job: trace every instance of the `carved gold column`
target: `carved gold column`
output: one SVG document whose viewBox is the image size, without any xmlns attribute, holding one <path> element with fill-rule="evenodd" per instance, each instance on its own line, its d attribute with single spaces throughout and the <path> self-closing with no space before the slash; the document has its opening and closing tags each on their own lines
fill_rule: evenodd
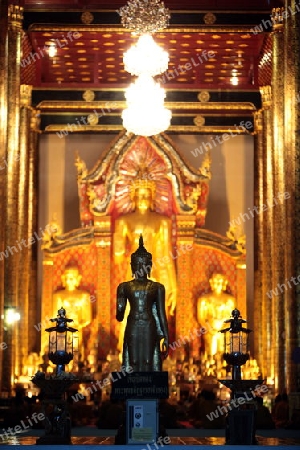
<svg viewBox="0 0 300 450">
<path fill-rule="evenodd" d="M 264 377 L 274 377 L 274 354 L 272 338 L 273 338 L 272 329 L 273 326 L 272 321 L 273 314 L 272 307 L 272 299 L 273 279 L 272 252 L 272 243 L 274 238 L 273 213 L 273 208 L 267 205 L 272 205 L 274 196 L 273 179 L 273 165 L 272 150 L 273 146 L 272 115 L 271 109 L 272 101 L 272 95 L 271 86 L 265 86 L 261 88 L 262 102 L 263 107 L 262 112 L 262 125 L 263 129 L 261 142 L 262 162 L 260 166 L 261 178 L 259 181 L 261 190 L 259 198 L 261 203 L 259 204 L 260 212 L 257 219 L 259 225 L 259 229 L 262 234 L 261 240 L 262 246 L 261 261 L 261 265 L 260 269 L 262 286 L 261 291 L 262 298 L 261 327 L 262 340 L 261 355 L 262 361 L 261 366 Z M 266 210 L 262 207 L 266 204 Z"/>
<path fill-rule="evenodd" d="M 5 230 L 4 226 L 6 218 L 6 177 L 7 173 L 6 158 L 7 153 L 6 149 L 7 141 L 7 71 L 8 58 L 7 45 L 8 21 L 8 4 L 7 0 L 1 0 L 0 3 L 0 108 L 1 112 L 0 129 L 0 201 L 1 214 L 0 227 L 0 252 L 4 252 L 5 248 Z M 0 265 L 0 343 L 4 342 L 4 326 L 3 322 L 4 308 L 4 265 L 2 262 Z M 2 390 L 2 366 L 4 351 L 0 351 L 0 390 Z"/>
<path fill-rule="evenodd" d="M 176 316 L 176 340 L 185 336 L 190 337 L 189 333 L 197 324 L 195 313 L 193 306 L 191 283 L 193 268 L 192 262 L 193 254 L 193 250 L 183 250 L 192 248 L 194 241 L 194 232 L 196 221 L 196 217 L 193 215 L 189 216 L 180 215 L 176 216 L 177 224 L 177 252 L 178 256 L 176 260 L 177 272 L 177 293 Z"/>
<path fill-rule="evenodd" d="M 19 235 L 18 230 L 18 194 L 19 172 L 19 136 L 20 114 L 20 65 L 21 43 L 22 15 L 23 8 L 16 5 L 9 5 L 8 14 L 8 29 L 7 50 L 8 54 L 7 79 L 7 158 L 6 181 L 6 198 L 5 243 L 5 248 L 8 252 L 4 267 L 4 290 L 5 306 L 10 307 L 18 307 L 18 286 L 20 249 L 18 243 L 18 239 Z M 9 350 L 4 360 L 3 379 L 3 385 L 10 389 L 13 378 L 13 370 L 16 360 L 16 349 L 15 328 L 12 324 L 10 341 L 8 344 Z"/>
<path fill-rule="evenodd" d="M 273 289 L 278 291 L 277 294 L 272 296 L 273 310 L 273 318 L 272 322 L 274 338 L 273 345 L 275 348 L 275 387 L 282 393 L 286 386 L 285 371 L 285 366 L 286 362 L 284 345 L 285 317 L 284 305 L 286 297 L 289 296 L 290 288 L 286 289 L 280 287 L 285 285 L 286 280 L 284 255 L 286 243 L 282 236 L 284 237 L 286 216 L 285 212 L 286 200 L 281 195 L 285 193 L 284 134 L 283 130 L 284 120 L 284 110 L 283 106 L 284 92 L 284 71 L 282 70 L 284 57 L 283 38 L 284 40 L 282 23 L 274 20 L 272 36 L 272 88 L 273 92 L 272 101 L 272 120 L 273 142 L 272 151 L 273 165 L 273 184 L 274 188 L 273 195 L 272 206 L 274 233 L 272 241 Z"/>
<path fill-rule="evenodd" d="M 300 47 L 300 23 L 299 2 L 294 0 L 286 0 L 284 10 L 291 12 L 284 21 L 284 47 L 285 51 L 283 64 L 285 72 L 284 87 L 284 132 L 285 146 L 284 151 L 285 155 L 286 191 L 291 193 L 291 197 L 286 203 L 286 224 L 284 236 L 285 246 L 286 278 L 300 277 L 300 63 L 299 59 Z M 289 290 L 289 294 L 285 298 L 284 308 L 285 312 L 285 329 L 284 342 L 286 359 L 285 363 L 286 385 L 288 392 L 296 391 L 300 378 L 300 366 L 292 362 L 292 350 L 300 346 L 300 281 Z"/>
<path fill-rule="evenodd" d="M 95 231 L 95 241 L 97 249 L 97 309 L 98 333 L 98 343 L 99 355 L 101 359 L 105 359 L 111 348 L 111 328 L 112 316 L 115 316 L 116 312 L 115 304 L 111 306 L 111 244 L 112 240 L 111 227 L 111 217 L 102 216 L 95 221 L 95 227 L 98 231 Z"/>
<path fill-rule="evenodd" d="M 37 209 L 38 197 L 38 148 L 39 136 L 41 132 L 39 128 L 40 124 L 40 111 L 32 108 L 31 107 L 30 112 L 29 147 L 28 148 L 28 188 L 27 192 L 28 198 L 28 235 L 32 237 L 36 231 L 39 236 L 42 234 L 38 227 Z M 28 250 L 28 255 L 30 263 L 29 272 L 28 301 L 28 320 L 29 324 L 28 333 L 28 352 L 39 352 L 40 338 L 37 334 L 33 324 L 37 323 L 40 316 L 40 311 L 37 302 L 38 302 L 37 293 L 37 256 L 39 243 L 34 243 Z"/>
<path fill-rule="evenodd" d="M 20 375 L 19 370 L 19 365 L 28 352 L 28 308 L 29 304 L 28 300 L 29 280 L 30 265 L 29 256 L 29 249 L 28 240 L 30 236 L 28 228 L 28 186 L 29 168 L 28 159 L 30 124 L 31 86 L 21 85 L 20 90 L 20 128 L 19 165 L 20 170 L 18 187 L 19 190 L 18 195 L 18 239 L 21 249 L 20 251 L 21 255 L 18 267 L 19 272 L 18 281 L 18 297 L 19 301 L 18 308 L 22 319 L 15 331 L 20 335 L 16 335 L 16 340 L 22 345 L 18 345 L 16 349 L 16 360 L 15 371 L 16 375 Z"/>
<path fill-rule="evenodd" d="M 264 348 L 263 335 L 263 323 L 262 318 L 265 317 L 263 311 L 263 292 L 265 296 L 265 291 L 262 289 L 263 285 L 263 276 L 262 269 L 264 265 L 263 254 L 264 237 L 263 228 L 263 218 L 261 214 L 256 214 L 254 220 L 254 240 L 255 244 L 254 249 L 254 291 L 255 305 L 253 318 L 256 325 L 255 333 L 253 334 L 254 344 L 254 353 L 259 364 L 259 368 L 265 366 L 262 349 Z M 254 205 L 262 205 L 264 196 L 263 187 L 263 157 L 264 153 L 263 140 L 263 110 L 259 110 L 254 115 L 254 128 L 255 126 L 254 136 Z M 265 351 L 265 357 L 267 354 L 266 349 Z"/>
</svg>

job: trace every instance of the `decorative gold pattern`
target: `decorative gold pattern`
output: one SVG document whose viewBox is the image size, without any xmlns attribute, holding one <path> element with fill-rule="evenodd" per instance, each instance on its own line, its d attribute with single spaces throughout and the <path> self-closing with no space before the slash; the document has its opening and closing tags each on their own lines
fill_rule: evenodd
<svg viewBox="0 0 300 450">
<path fill-rule="evenodd" d="M 243 111 L 252 112 L 257 110 L 254 104 L 250 102 L 212 102 L 204 104 L 200 102 L 165 102 L 165 107 L 169 109 L 176 110 L 215 111 L 223 111 L 223 110 L 231 112 L 237 111 L 239 112 Z M 66 102 L 60 101 L 41 101 L 37 107 L 43 111 L 59 110 L 64 111 L 69 111 L 81 109 L 85 110 L 88 108 L 95 109 L 95 103 L 91 102 L 76 101 L 66 104 Z M 114 104 L 114 110 L 121 110 L 126 108 L 126 101 L 116 101 Z M 107 108 L 107 102 L 103 101 L 97 102 L 97 107 L 99 110 Z"/>
<path fill-rule="evenodd" d="M 31 99 L 32 87 L 33 86 L 29 85 L 22 84 L 20 87 L 20 105 L 26 107 L 32 106 L 31 105 Z"/>
<path fill-rule="evenodd" d="M 271 19 L 273 24 L 273 29 L 274 31 L 283 30 L 283 14 L 285 10 L 285 8 L 283 7 L 279 7 L 277 8 L 273 8 L 272 11 Z"/>
<path fill-rule="evenodd" d="M 211 153 L 210 148 L 209 150 L 205 152 L 205 155 L 199 168 L 199 172 L 204 176 L 205 176 L 209 179 L 211 179 L 211 164 L 212 160 L 211 157 Z"/>
<path fill-rule="evenodd" d="M 254 113 L 254 133 L 256 134 L 262 131 L 263 129 L 262 115 L 261 110 Z"/>
<path fill-rule="evenodd" d="M 216 18 L 215 14 L 214 14 L 210 12 L 204 15 L 204 19 L 203 19 L 205 24 L 208 25 L 213 25 L 216 21 L 217 18 Z"/>
<path fill-rule="evenodd" d="M 193 119 L 194 124 L 198 127 L 201 127 L 205 125 L 205 117 L 199 115 L 197 116 Z"/>
<path fill-rule="evenodd" d="M 21 31 L 22 27 L 23 13 L 24 9 L 23 7 L 16 5 L 10 4 L 8 8 L 8 15 L 9 25 L 13 28 L 15 28 Z"/>
<path fill-rule="evenodd" d="M 95 96 L 95 92 L 91 90 L 86 90 L 83 94 L 82 96 L 83 98 L 86 102 L 90 102 L 94 101 Z"/>
<path fill-rule="evenodd" d="M 269 85 L 265 86 L 260 87 L 260 91 L 262 99 L 263 108 L 270 108 L 272 104 L 272 87 Z"/>
<path fill-rule="evenodd" d="M 39 110 L 32 110 L 31 112 L 30 123 L 30 127 L 31 131 L 38 133 L 41 133 L 40 126 L 41 119 L 41 115 Z"/>
<path fill-rule="evenodd" d="M 81 16 L 81 19 L 82 23 L 87 24 L 87 25 L 92 23 L 94 21 L 94 17 L 92 13 L 88 11 L 84 11 Z"/>
<path fill-rule="evenodd" d="M 89 125 L 93 126 L 98 124 L 98 119 L 99 121 L 98 114 L 90 114 L 87 116 L 87 120 L 89 124 Z"/>
<path fill-rule="evenodd" d="M 208 102 L 210 99 L 210 95 L 208 91 L 201 91 L 198 95 L 197 97 L 200 102 Z"/>
</svg>

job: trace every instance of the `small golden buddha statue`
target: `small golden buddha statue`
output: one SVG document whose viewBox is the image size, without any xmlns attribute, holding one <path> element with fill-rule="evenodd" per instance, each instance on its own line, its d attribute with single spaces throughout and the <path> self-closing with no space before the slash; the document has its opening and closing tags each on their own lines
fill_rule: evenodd
<svg viewBox="0 0 300 450">
<path fill-rule="evenodd" d="M 54 311 L 60 310 L 62 308 L 68 311 L 73 320 L 74 325 L 78 330 L 78 334 L 80 345 L 80 350 L 83 350 L 82 329 L 91 323 L 92 318 L 91 303 L 91 296 L 89 292 L 84 290 L 78 289 L 82 278 L 79 271 L 77 264 L 71 263 L 66 266 L 64 272 L 61 277 L 62 284 L 64 289 L 56 291 L 53 295 L 53 307 Z"/>
<path fill-rule="evenodd" d="M 225 292 L 227 287 L 228 281 L 225 275 L 221 274 L 214 274 L 209 281 L 212 292 L 205 294 L 198 299 L 197 306 L 197 319 L 200 325 L 206 329 L 206 333 L 204 334 L 205 350 L 208 356 L 213 356 L 220 352 L 223 352 L 223 335 L 219 332 L 221 329 L 225 320 L 230 316 L 235 307 L 235 300 L 233 296 Z"/>
</svg>

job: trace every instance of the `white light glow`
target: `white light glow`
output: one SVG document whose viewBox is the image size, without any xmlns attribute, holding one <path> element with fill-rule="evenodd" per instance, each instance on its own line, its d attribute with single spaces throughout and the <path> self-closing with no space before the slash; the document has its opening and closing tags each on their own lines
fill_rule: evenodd
<svg viewBox="0 0 300 450">
<path fill-rule="evenodd" d="M 123 56 L 124 67 L 126 71 L 136 76 L 146 74 L 150 76 L 154 76 L 167 71 L 169 58 L 168 53 L 161 48 L 154 40 L 150 34 L 144 34 L 139 37 L 137 44 L 132 46 Z"/>
<path fill-rule="evenodd" d="M 132 84 L 127 89 L 125 95 L 127 102 L 127 108 L 122 112 L 123 125 L 128 132 L 131 132 L 137 135 L 148 136 L 155 135 L 165 130 L 170 126 L 171 116 L 171 111 L 167 110 L 164 106 L 165 91 L 154 80 L 151 76 L 146 75 L 142 75 Z"/>
</svg>

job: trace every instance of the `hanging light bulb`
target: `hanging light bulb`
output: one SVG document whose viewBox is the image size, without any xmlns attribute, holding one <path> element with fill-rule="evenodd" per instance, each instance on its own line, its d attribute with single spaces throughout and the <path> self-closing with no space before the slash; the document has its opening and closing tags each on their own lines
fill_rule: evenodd
<svg viewBox="0 0 300 450">
<path fill-rule="evenodd" d="M 143 74 L 144 75 L 139 76 L 135 82 L 128 87 L 125 93 L 125 97 L 127 102 L 127 108 L 122 112 L 123 125 L 128 132 L 131 132 L 137 135 L 148 136 L 155 135 L 165 130 L 170 126 L 171 116 L 171 111 L 165 108 L 164 105 L 165 91 L 154 80 L 151 76 Z"/>
<path fill-rule="evenodd" d="M 127 102 L 127 108 L 122 112 L 123 125 L 127 131 L 137 135 L 148 136 L 152 136 L 164 131 L 170 126 L 171 116 L 171 111 L 167 110 L 164 106 L 165 91 L 160 86 L 152 77 L 166 71 L 168 67 L 169 56 L 153 39 L 151 34 L 163 29 L 167 27 L 170 17 L 169 11 L 161 0 L 129 0 L 126 6 L 122 7 L 118 12 L 121 17 L 121 21 L 124 26 L 140 36 L 136 44 L 134 45 L 124 54 L 123 59 L 125 70 L 138 78 L 126 91 L 125 95 Z"/>
<path fill-rule="evenodd" d="M 139 37 L 138 42 L 129 49 L 123 56 L 124 67 L 126 71 L 136 76 L 143 74 L 147 74 L 151 76 L 157 75 L 166 71 L 168 67 L 169 58 L 168 53 L 161 48 L 154 40 L 150 34 L 144 34 Z"/>
<path fill-rule="evenodd" d="M 57 52 L 57 47 L 54 41 L 48 41 L 47 43 L 46 41 L 45 47 L 47 50 L 49 57 L 52 58 L 56 56 Z"/>
</svg>

